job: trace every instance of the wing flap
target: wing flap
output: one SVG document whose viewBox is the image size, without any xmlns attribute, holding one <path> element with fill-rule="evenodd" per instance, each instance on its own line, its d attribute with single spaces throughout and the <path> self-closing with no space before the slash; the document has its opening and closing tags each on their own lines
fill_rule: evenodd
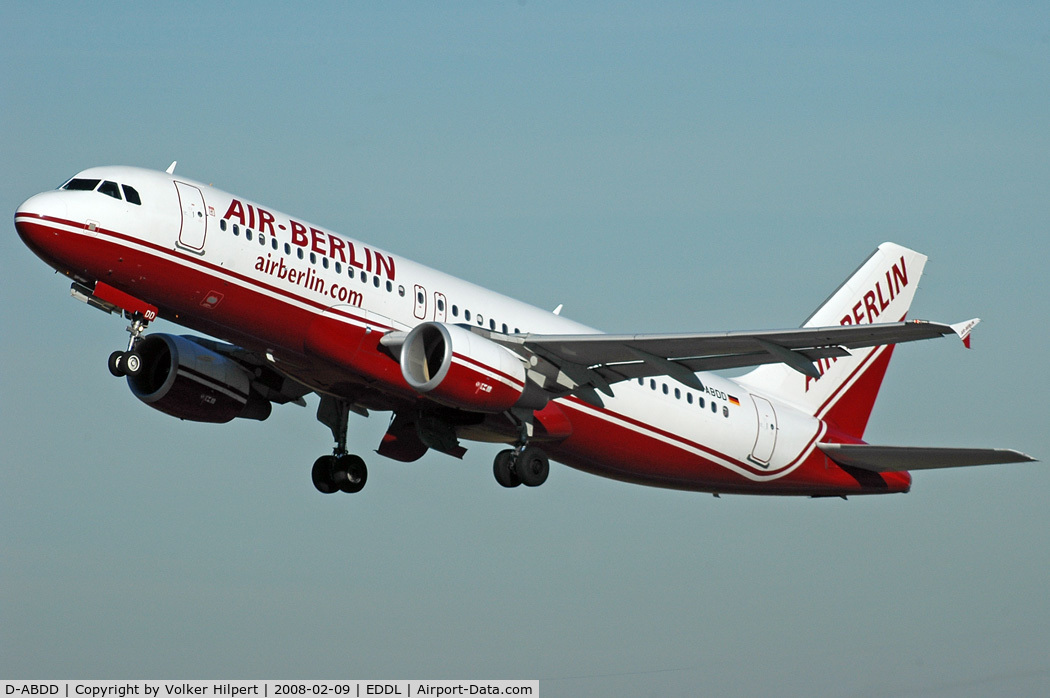
<svg viewBox="0 0 1050 698">
<path fill-rule="evenodd" d="M 1037 459 L 1012 449 L 950 448 L 891 446 L 863 444 L 828 444 L 822 443 L 817 446 L 832 460 L 840 465 L 876 472 L 892 472 L 1026 462 L 1033 462 Z"/>
</svg>

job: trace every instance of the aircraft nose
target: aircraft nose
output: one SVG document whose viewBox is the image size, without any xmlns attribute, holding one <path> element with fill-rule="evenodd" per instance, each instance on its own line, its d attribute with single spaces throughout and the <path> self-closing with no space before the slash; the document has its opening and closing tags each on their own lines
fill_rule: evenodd
<svg viewBox="0 0 1050 698">
<path fill-rule="evenodd" d="M 15 216 L 16 222 L 21 218 L 45 218 L 49 217 L 64 218 L 66 213 L 66 206 L 60 191 L 49 191 L 37 194 L 24 201 L 16 210 Z"/>
<path fill-rule="evenodd" d="M 48 241 L 56 235 L 51 228 L 54 223 L 67 220 L 67 207 L 59 192 L 43 192 L 27 199 L 16 210 L 14 219 L 16 231 L 25 244 L 39 256 L 45 257 Z"/>
</svg>

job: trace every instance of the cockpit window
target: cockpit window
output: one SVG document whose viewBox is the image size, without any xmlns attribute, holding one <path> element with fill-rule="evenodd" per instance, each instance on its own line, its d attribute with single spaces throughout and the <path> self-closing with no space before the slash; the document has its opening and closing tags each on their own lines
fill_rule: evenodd
<svg viewBox="0 0 1050 698">
<path fill-rule="evenodd" d="M 105 194 L 119 200 L 122 198 L 117 183 L 110 181 L 104 181 L 97 191 L 100 193 Z"/>
<path fill-rule="evenodd" d="M 99 184 L 100 180 L 96 179 L 83 179 L 73 178 L 62 187 L 66 190 L 87 191 L 93 191 Z"/>
<path fill-rule="evenodd" d="M 128 185 L 121 185 L 124 193 L 125 198 L 130 204 L 141 205 L 141 200 L 137 190 Z"/>
<path fill-rule="evenodd" d="M 116 183 L 108 180 L 104 181 L 96 179 L 73 178 L 64 184 L 60 189 L 74 191 L 97 191 L 118 200 L 125 200 L 129 203 L 136 205 L 141 205 L 141 198 L 137 190 L 129 185 Z M 123 197 L 120 195 L 123 190 Z"/>
</svg>

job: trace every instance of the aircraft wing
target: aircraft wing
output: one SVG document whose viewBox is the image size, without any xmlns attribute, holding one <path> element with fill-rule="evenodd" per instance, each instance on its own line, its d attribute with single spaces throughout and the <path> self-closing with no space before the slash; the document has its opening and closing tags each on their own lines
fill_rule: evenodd
<svg viewBox="0 0 1050 698">
<path fill-rule="evenodd" d="M 891 472 L 1025 462 L 1035 462 L 1034 458 L 1015 450 L 1008 449 L 942 448 L 886 446 L 863 444 L 821 444 L 817 446 L 833 461 L 841 465 L 877 472 Z"/>
<path fill-rule="evenodd" d="M 632 335 L 591 334 L 573 335 L 488 335 L 495 341 L 540 357 L 564 372 L 578 385 L 590 385 L 612 396 L 609 384 L 646 376 L 667 375 L 690 387 L 703 389 L 696 372 L 783 362 L 805 375 L 819 377 L 813 362 L 823 358 L 849 356 L 849 350 L 927 339 L 955 334 L 967 341 L 969 333 L 979 320 L 950 325 L 923 321 L 852 325 L 768 331 L 695 334 L 654 334 Z"/>
</svg>

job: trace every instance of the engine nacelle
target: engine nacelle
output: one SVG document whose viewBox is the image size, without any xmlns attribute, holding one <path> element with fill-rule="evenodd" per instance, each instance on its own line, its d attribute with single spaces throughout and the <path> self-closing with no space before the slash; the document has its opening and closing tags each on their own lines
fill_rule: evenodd
<svg viewBox="0 0 1050 698">
<path fill-rule="evenodd" d="M 134 395 L 149 406 L 181 419 L 202 422 L 224 423 L 238 417 L 263 420 L 271 414 L 271 403 L 251 390 L 251 375 L 240 364 L 197 343 L 186 337 L 163 334 L 152 334 L 140 340 L 134 351 L 142 358 L 142 369 L 126 379 Z"/>
<path fill-rule="evenodd" d="M 526 392 L 526 369 L 521 358 L 506 348 L 481 336 L 459 327 L 436 322 L 426 322 L 415 327 L 407 335 L 401 348 L 400 363 L 403 376 L 411 387 L 435 401 L 458 408 L 481 412 L 499 413 L 521 403 Z"/>
</svg>

